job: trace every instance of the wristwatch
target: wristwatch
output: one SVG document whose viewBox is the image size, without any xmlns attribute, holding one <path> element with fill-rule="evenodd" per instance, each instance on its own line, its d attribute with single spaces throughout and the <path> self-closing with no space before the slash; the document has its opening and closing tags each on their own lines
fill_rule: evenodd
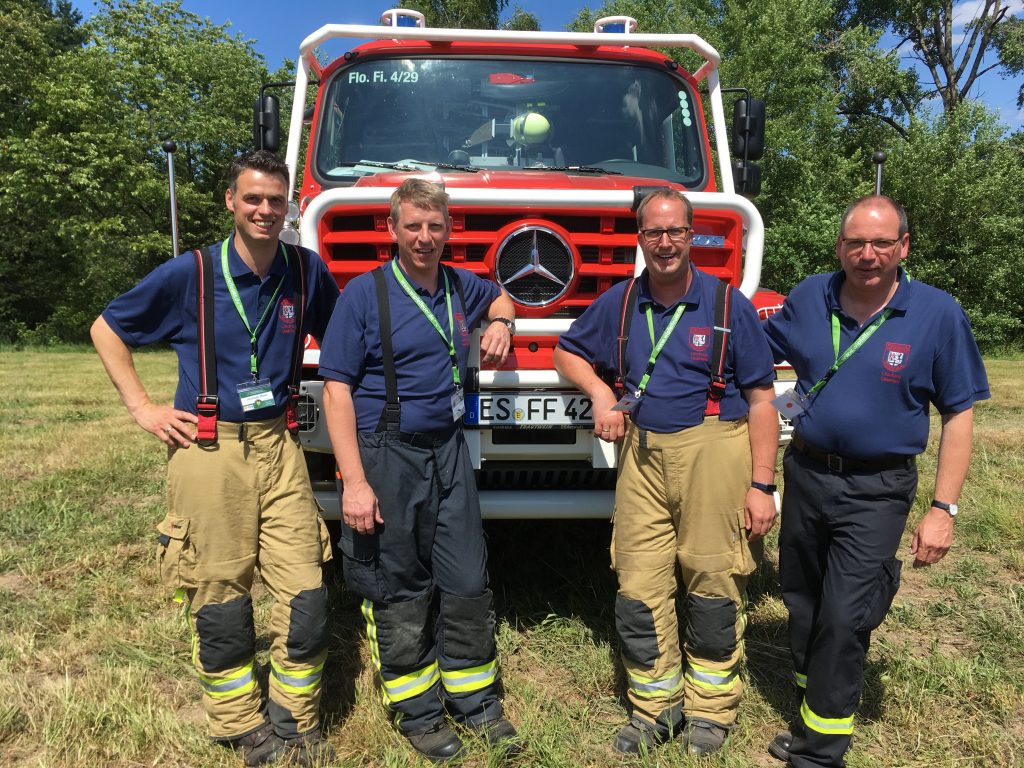
<svg viewBox="0 0 1024 768">
<path fill-rule="evenodd" d="M 773 484 L 768 484 L 752 481 L 751 484 L 751 488 L 756 489 L 768 495 L 773 495 L 777 490 L 777 485 Z"/>
<path fill-rule="evenodd" d="M 959 510 L 957 504 L 953 503 L 946 503 L 933 499 L 930 506 L 946 511 L 954 519 L 957 515 Z"/>
<path fill-rule="evenodd" d="M 490 321 L 500 323 L 506 326 L 509 331 L 510 335 L 515 336 L 515 324 L 514 320 L 502 317 L 495 317 Z"/>
</svg>

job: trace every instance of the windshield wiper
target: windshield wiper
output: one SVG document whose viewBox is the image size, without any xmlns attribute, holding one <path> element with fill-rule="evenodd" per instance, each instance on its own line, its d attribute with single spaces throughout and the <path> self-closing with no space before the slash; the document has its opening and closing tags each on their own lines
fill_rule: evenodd
<svg viewBox="0 0 1024 768">
<path fill-rule="evenodd" d="M 596 166 L 570 166 L 558 167 L 543 165 L 527 166 L 521 170 L 539 170 L 557 172 L 588 173 L 596 173 L 612 175 L 622 175 L 620 171 L 611 170 Z"/>
<path fill-rule="evenodd" d="M 341 163 L 339 165 L 354 167 L 363 166 L 381 168 L 402 171 L 421 171 L 425 170 L 423 166 L 436 169 L 455 170 L 478 173 L 480 168 L 469 165 L 458 165 L 439 162 L 432 162 L 407 159 L 399 162 L 388 162 L 365 160 Z"/>
</svg>

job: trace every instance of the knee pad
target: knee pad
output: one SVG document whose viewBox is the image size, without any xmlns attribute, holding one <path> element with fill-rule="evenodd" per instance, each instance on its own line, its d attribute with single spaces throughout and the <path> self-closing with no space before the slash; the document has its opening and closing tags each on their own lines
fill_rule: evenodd
<svg viewBox="0 0 1024 768">
<path fill-rule="evenodd" d="M 246 663 L 253 658 L 255 651 L 255 633 L 253 619 L 253 607 L 251 597 L 243 596 L 224 603 L 203 605 L 195 614 L 196 630 L 198 638 L 198 654 L 201 667 L 208 672 L 216 672 Z"/>
<path fill-rule="evenodd" d="M 736 650 L 737 644 L 736 628 L 737 612 L 736 604 L 729 598 L 721 597 L 712 598 L 689 594 L 686 599 L 687 612 L 686 645 L 688 651 L 698 658 L 714 661 L 724 661 L 730 658 Z"/>
<path fill-rule="evenodd" d="M 393 603 L 373 604 L 373 621 L 376 626 L 376 641 L 382 665 L 394 669 L 410 669 L 419 667 L 430 651 L 429 634 L 427 630 L 432 602 L 432 595 L 428 593 L 411 600 Z"/>
<path fill-rule="evenodd" d="M 286 647 L 289 658 L 296 660 L 303 660 L 316 655 L 326 648 L 328 639 L 326 615 L 327 607 L 327 588 L 323 584 L 320 587 L 299 592 L 290 602 L 290 617 Z"/>
<path fill-rule="evenodd" d="M 442 593 L 441 598 L 440 614 L 443 655 L 453 659 L 488 661 L 495 656 L 494 634 L 496 621 L 493 606 L 493 594 L 488 588 L 478 597 L 468 598 Z"/>
<path fill-rule="evenodd" d="M 615 602 L 615 615 L 616 627 L 623 655 L 633 662 L 644 667 L 652 667 L 660 655 L 653 612 L 643 601 L 626 597 L 618 592 Z"/>
</svg>

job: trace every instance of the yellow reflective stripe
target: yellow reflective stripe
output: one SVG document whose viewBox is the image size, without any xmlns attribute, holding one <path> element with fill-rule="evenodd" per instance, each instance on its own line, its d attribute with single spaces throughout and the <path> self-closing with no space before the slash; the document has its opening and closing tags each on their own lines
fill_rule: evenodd
<svg viewBox="0 0 1024 768">
<path fill-rule="evenodd" d="M 385 679 L 381 677 L 382 687 L 387 699 L 392 702 L 399 702 L 413 698 L 423 693 L 437 683 L 440 678 L 439 668 L 436 662 L 432 662 L 430 665 L 418 671 L 392 679 Z"/>
<path fill-rule="evenodd" d="M 477 691 L 492 685 L 496 681 L 498 672 L 496 659 L 486 664 L 475 667 L 455 671 L 439 670 L 445 690 L 454 693 Z"/>
<path fill-rule="evenodd" d="M 659 678 L 650 677 L 634 672 L 627 672 L 630 688 L 638 697 L 646 699 L 667 698 L 679 692 L 682 687 L 682 667 L 677 665 L 671 669 L 663 676 Z"/>
<path fill-rule="evenodd" d="M 179 588 L 175 590 L 173 597 L 174 602 L 183 603 L 186 597 L 186 590 L 183 588 Z"/>
<path fill-rule="evenodd" d="M 253 666 L 251 662 L 229 675 L 219 676 L 197 673 L 201 686 L 206 694 L 213 698 L 226 698 L 236 696 L 253 690 L 256 682 L 253 672 Z"/>
<path fill-rule="evenodd" d="M 807 727 L 817 732 L 828 735 L 849 735 L 853 733 L 853 727 L 854 715 L 842 718 L 825 718 L 818 715 L 809 708 L 805 698 L 800 709 L 802 720 Z"/>
<path fill-rule="evenodd" d="M 734 686 L 738 677 L 737 671 L 733 668 L 722 670 L 715 670 L 690 663 L 687 667 L 685 678 L 699 687 L 710 690 L 728 690 Z"/>
<path fill-rule="evenodd" d="M 366 622 L 366 629 L 370 647 L 371 657 L 375 667 L 379 672 L 381 667 L 378 642 L 377 641 L 377 629 L 373 613 L 373 605 L 371 600 L 363 599 L 361 606 L 361 610 Z"/>
<path fill-rule="evenodd" d="M 278 665 L 276 661 L 271 660 L 272 671 L 271 678 L 283 691 L 294 693 L 306 693 L 315 690 L 321 680 L 324 663 L 301 671 L 288 671 Z"/>
<path fill-rule="evenodd" d="M 806 689 L 807 685 L 807 679 L 806 675 L 794 671 L 793 673 L 794 681 L 797 686 L 801 688 Z"/>
</svg>

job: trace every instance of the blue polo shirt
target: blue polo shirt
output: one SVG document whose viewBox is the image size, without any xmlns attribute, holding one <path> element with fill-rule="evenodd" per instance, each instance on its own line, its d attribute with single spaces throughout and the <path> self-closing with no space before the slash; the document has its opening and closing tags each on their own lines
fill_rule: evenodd
<svg viewBox="0 0 1024 768">
<path fill-rule="evenodd" d="M 255 327 L 280 283 L 281 289 L 257 337 L 258 377 L 271 379 L 274 395 L 274 405 L 244 413 L 236 386 L 250 380 L 250 337 L 232 302 L 221 268 L 221 243 L 211 246 L 214 281 L 214 324 L 220 420 L 236 422 L 270 419 L 283 413 L 296 337 L 301 344 L 307 333 L 321 339 L 338 295 L 337 285 L 323 261 L 312 251 L 300 249 L 306 265 L 306 309 L 303 329 L 297 328 L 296 294 L 290 271 L 280 250 L 266 278 L 262 281 L 240 258 L 230 237 L 228 263 L 250 326 Z M 197 271 L 193 253 L 184 253 L 160 265 L 131 290 L 112 301 L 102 315 L 113 331 L 131 348 L 164 341 L 177 352 L 179 366 L 175 407 L 195 414 L 199 375 L 197 311 Z"/>
<path fill-rule="evenodd" d="M 399 400 L 401 405 L 400 428 L 402 432 L 436 432 L 449 429 L 453 423 L 451 399 L 454 387 L 448 347 L 436 330 L 398 282 L 389 263 L 384 268 L 391 313 L 392 340 Z M 378 305 L 373 275 L 366 272 L 351 280 L 339 298 L 322 346 L 319 371 L 324 378 L 351 385 L 359 432 L 375 432 L 386 400 L 386 393 Z M 454 282 L 450 288 L 454 326 L 454 342 L 461 380 L 465 386 L 471 334 L 491 304 L 501 294 L 497 285 L 466 270 L 458 269 L 467 306 L 462 307 Z M 437 290 L 431 295 L 406 275 L 407 280 L 436 318 L 441 328 L 451 337 L 443 277 L 439 276 Z"/>
<path fill-rule="evenodd" d="M 698 425 L 703 421 L 710 375 L 717 279 L 691 266 L 691 284 L 681 301 L 687 307 L 659 356 L 643 397 L 630 416 L 638 427 L 655 432 L 670 433 Z M 756 311 L 750 301 L 737 291 L 733 291 L 731 310 L 732 331 L 724 373 L 727 383 L 725 394 L 720 402 L 720 420 L 734 421 L 745 417 L 750 408 L 739 390 L 771 385 L 774 377 L 771 353 L 762 335 Z M 558 347 L 581 357 L 598 368 L 617 372 L 617 343 L 623 299 L 629 283 L 625 280 L 599 296 L 559 339 Z M 641 276 L 627 343 L 625 379 L 627 390 L 635 390 L 645 370 L 653 346 L 648 328 L 645 307 L 652 307 L 655 342 L 669 323 L 678 303 L 665 308 L 652 300 L 645 271 Z"/>
<path fill-rule="evenodd" d="M 929 402 L 943 414 L 957 413 L 990 396 L 984 366 L 965 313 L 949 294 L 916 280 L 908 281 L 900 268 L 898 289 L 888 304 L 893 310 L 890 317 L 811 399 L 809 409 L 795 418 L 795 430 L 804 440 L 823 451 L 863 459 L 918 455 L 925 450 L 929 429 Z M 776 360 L 789 360 L 797 375 L 799 392 L 806 393 L 834 362 L 830 316 L 835 312 L 840 320 L 840 355 L 862 331 L 857 322 L 842 311 L 838 295 L 846 276 L 842 271 L 809 277 L 793 289 L 780 312 L 767 319 L 764 329 Z"/>
</svg>

